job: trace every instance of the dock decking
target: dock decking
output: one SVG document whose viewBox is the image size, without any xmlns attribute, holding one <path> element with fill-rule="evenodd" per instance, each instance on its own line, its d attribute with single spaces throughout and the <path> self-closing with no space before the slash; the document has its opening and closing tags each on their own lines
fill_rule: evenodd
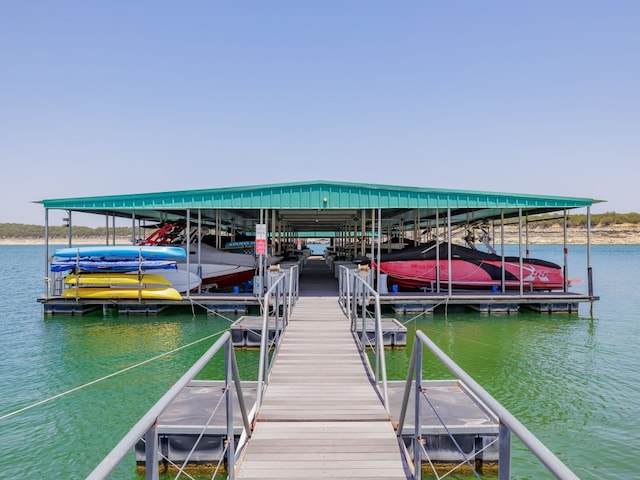
<svg viewBox="0 0 640 480">
<path fill-rule="evenodd" d="M 306 297 L 300 296 L 281 343 L 260 408 L 252 436 L 238 464 L 237 479 L 330 478 L 411 479 L 410 471 L 390 419 L 374 386 L 336 297 Z"/>
</svg>

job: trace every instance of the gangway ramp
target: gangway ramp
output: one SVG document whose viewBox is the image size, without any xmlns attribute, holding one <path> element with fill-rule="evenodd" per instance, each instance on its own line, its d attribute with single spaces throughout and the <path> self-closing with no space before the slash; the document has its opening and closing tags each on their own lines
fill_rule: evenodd
<svg viewBox="0 0 640 480">
<path fill-rule="evenodd" d="M 349 323 L 339 306 L 337 297 L 299 297 L 275 359 L 251 437 L 237 465 L 236 479 L 284 479 L 289 478 L 310 479 L 331 478 L 404 479 L 411 478 L 411 472 L 390 419 L 350 329 Z"/>
</svg>

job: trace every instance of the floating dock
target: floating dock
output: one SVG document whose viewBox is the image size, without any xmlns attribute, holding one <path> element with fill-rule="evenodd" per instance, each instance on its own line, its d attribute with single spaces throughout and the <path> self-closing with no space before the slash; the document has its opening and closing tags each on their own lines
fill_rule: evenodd
<svg viewBox="0 0 640 480">
<path fill-rule="evenodd" d="M 390 292 L 380 293 L 380 302 L 383 307 L 399 315 L 445 313 L 452 307 L 469 309 L 485 314 L 513 314 L 525 309 L 542 313 L 578 313 L 579 303 L 592 303 L 597 297 L 569 292 L 525 292 L 521 295 L 515 291 L 499 292 L 476 290 L 453 290 L 450 295 L 447 291 L 435 292 Z M 259 308 L 261 301 L 259 296 L 251 292 L 217 292 L 183 294 L 183 300 L 89 299 L 64 298 L 60 296 L 42 297 L 37 300 L 43 304 L 45 314 L 81 315 L 92 311 L 112 309 L 121 314 L 155 315 L 171 307 L 194 310 L 210 313 L 226 312 L 236 314 L 248 314 Z M 305 260 L 304 268 L 300 270 L 300 295 L 324 296 L 329 295 L 338 295 L 338 270 L 341 265 L 355 270 L 359 267 L 351 262 L 328 261 L 320 257 L 312 257 Z"/>
<path fill-rule="evenodd" d="M 489 465 L 497 465 L 499 460 L 497 440 L 499 425 L 497 419 L 486 407 L 457 380 L 436 380 L 424 382 L 423 387 L 435 410 L 422 409 L 421 431 L 432 461 L 443 466 L 463 462 L 464 458 L 453 442 L 458 444 L 468 458 L 473 458 L 482 449 L 482 463 Z M 224 409 L 217 411 L 210 422 L 214 406 L 219 402 L 223 394 L 224 381 L 193 380 L 160 417 L 156 426 L 159 437 L 159 447 L 163 457 L 163 470 L 171 470 L 171 463 L 181 465 L 195 446 L 187 465 L 186 471 L 202 471 L 216 464 L 221 457 L 227 432 Z M 388 384 L 392 425 L 397 425 L 405 385 L 405 381 L 393 381 Z M 317 449 L 309 448 L 303 457 L 310 461 L 317 461 L 329 455 L 328 442 L 318 442 Z M 410 442 L 415 428 L 413 408 L 408 408 L 402 439 L 407 446 Z M 256 398 L 255 382 L 243 382 L 243 394 L 247 405 L 254 405 Z M 237 398 L 234 398 L 234 430 L 237 441 L 242 433 L 242 423 Z M 136 462 L 139 468 L 144 468 L 145 456 L 144 443 L 140 441 L 136 447 Z M 289 441 L 281 440 L 273 455 L 282 454 Z M 323 420 L 329 420 L 327 404 Z M 311 387 L 319 390 L 323 386 L 318 383 Z M 351 443 L 348 438 L 341 440 L 340 444 Z M 288 437 L 289 433 L 283 432 L 284 438 Z M 203 440 L 196 444 L 201 435 Z"/>
<path fill-rule="evenodd" d="M 243 315 L 230 326 L 234 346 L 239 347 L 256 348 L 260 347 L 263 323 L 263 317 L 259 316 Z M 407 328 L 394 318 L 382 318 L 382 326 L 383 344 L 387 347 L 405 347 L 407 340 Z M 375 327 L 373 322 L 366 324 L 365 335 L 369 344 L 375 345 Z M 269 340 L 273 340 L 277 331 L 281 334 L 283 326 L 280 323 L 277 327 L 272 319 L 269 324 Z M 356 328 L 355 332 L 358 338 L 362 338 L 362 320 L 358 319 L 356 323 Z"/>
<path fill-rule="evenodd" d="M 578 313 L 579 303 L 590 302 L 594 299 L 588 296 L 569 292 L 534 292 L 521 294 L 510 291 L 504 293 L 487 291 L 455 290 L 451 295 L 447 293 L 413 292 L 386 293 L 380 295 L 380 304 L 391 308 L 396 314 L 411 314 L 422 313 L 429 314 L 442 312 L 451 307 L 466 308 L 485 314 L 508 314 L 517 313 L 522 309 L 532 310 L 541 313 Z"/>
<path fill-rule="evenodd" d="M 182 465 L 186 460 L 190 470 L 197 470 L 210 465 L 215 465 L 222 456 L 227 434 L 225 409 L 214 410 L 224 394 L 224 382 L 218 381 L 194 380 L 189 384 L 162 414 L 158 420 L 156 430 L 158 435 L 159 451 L 162 456 L 160 461 L 163 471 L 171 470 L 171 464 Z M 245 401 L 249 405 L 254 405 L 256 398 L 256 382 L 242 382 L 242 389 Z M 243 426 L 237 396 L 234 391 L 234 436 L 239 440 Z M 136 463 L 139 469 L 145 466 L 145 444 L 141 440 L 135 447 Z"/>
<path fill-rule="evenodd" d="M 262 316 L 246 316 L 241 317 L 233 323 L 230 328 L 234 347 L 260 348 L 262 335 L 263 320 Z M 268 338 L 272 342 L 277 333 L 281 334 L 283 329 L 283 324 L 276 325 L 272 317 L 268 325 Z"/>
<path fill-rule="evenodd" d="M 108 300 L 102 299 L 84 299 L 64 298 L 57 296 L 39 298 L 38 302 L 42 303 L 46 315 L 62 314 L 71 315 L 81 315 L 92 311 L 110 309 L 122 314 L 155 315 L 169 308 L 194 309 L 205 313 L 220 312 L 225 312 L 237 314 L 248 313 L 250 308 L 260 306 L 260 300 L 258 296 L 251 293 L 225 293 L 192 293 L 188 295 L 183 294 L 183 300 L 152 300 L 112 299 Z"/>
</svg>

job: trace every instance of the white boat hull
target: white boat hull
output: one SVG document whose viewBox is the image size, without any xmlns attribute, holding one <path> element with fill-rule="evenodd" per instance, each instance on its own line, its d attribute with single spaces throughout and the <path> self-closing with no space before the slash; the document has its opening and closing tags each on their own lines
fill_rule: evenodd
<svg viewBox="0 0 640 480">
<path fill-rule="evenodd" d="M 155 271 L 153 273 L 161 276 L 167 279 L 171 286 L 179 292 L 182 293 L 195 290 L 201 285 L 202 279 L 194 272 L 188 272 L 184 269 L 176 268 L 178 269 L 170 269 L 162 270 L 161 272 Z M 132 274 L 137 274 L 137 272 L 129 272 Z M 146 274 L 150 272 L 142 272 Z"/>
</svg>

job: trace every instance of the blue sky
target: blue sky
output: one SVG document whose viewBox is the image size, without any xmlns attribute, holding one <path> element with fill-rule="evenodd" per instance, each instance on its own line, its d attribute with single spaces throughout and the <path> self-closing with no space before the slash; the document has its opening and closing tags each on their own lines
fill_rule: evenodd
<svg viewBox="0 0 640 480">
<path fill-rule="evenodd" d="M 0 94 L 0 151 L 2 177 L 0 222 L 44 223 L 44 208 L 31 202 L 43 199 L 322 180 L 581 197 L 607 200 L 591 209 L 593 213 L 640 211 L 637 168 L 640 149 L 640 2 L 636 1 L 337 1 L 60 1 L 8 1 L 0 3 L 0 61 L 3 67 Z M 49 215 L 55 225 L 62 212 Z"/>
</svg>

